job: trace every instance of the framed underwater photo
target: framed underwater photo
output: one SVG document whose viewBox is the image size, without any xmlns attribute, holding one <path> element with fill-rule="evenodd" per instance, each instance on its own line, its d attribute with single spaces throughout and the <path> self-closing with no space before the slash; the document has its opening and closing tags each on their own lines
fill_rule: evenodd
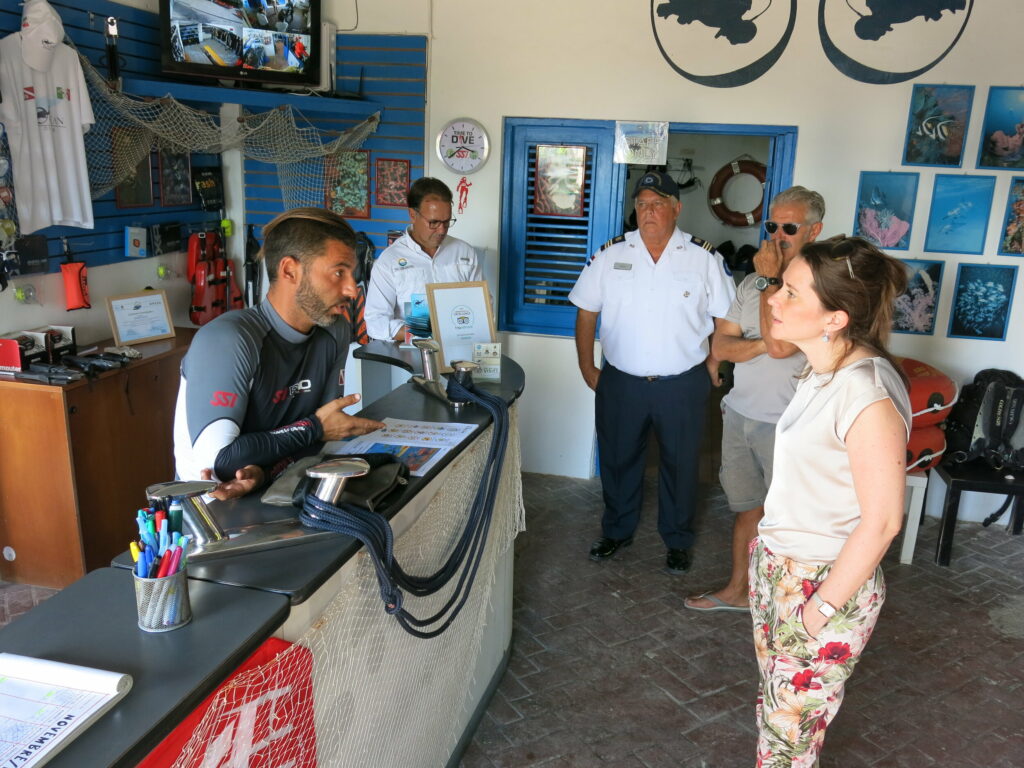
<svg viewBox="0 0 1024 768">
<path fill-rule="evenodd" d="M 1006 336 L 1017 274 L 1017 267 L 986 264 L 970 264 L 960 263 L 958 270 L 947 336 L 957 338 L 1004 340 Z"/>
<path fill-rule="evenodd" d="M 935 333 L 936 317 L 944 268 L 944 262 L 936 260 L 902 259 L 902 263 L 906 266 L 908 280 L 907 289 L 895 300 L 892 332 L 912 334 L 931 335 Z"/>
<path fill-rule="evenodd" d="M 1007 202 L 1004 222 L 1000 235 L 998 253 L 1002 255 L 1020 256 L 1024 254 L 1024 177 L 1012 177 Z"/>
<path fill-rule="evenodd" d="M 917 172 L 883 172 L 861 171 L 853 234 L 864 238 L 877 247 L 892 250 L 908 250 L 915 205 L 919 176 Z"/>
<path fill-rule="evenodd" d="M 984 117 L 977 164 L 978 169 L 1024 169 L 1024 87 L 1002 87 L 994 86 L 990 88 Z"/>
<path fill-rule="evenodd" d="M 974 86 L 964 85 L 946 85 L 914 84 L 911 96 L 903 160 L 904 165 L 920 165 L 962 167 L 964 143 L 974 95 Z"/>
<path fill-rule="evenodd" d="M 979 255 L 983 253 L 985 237 L 995 189 L 995 177 L 945 174 L 937 174 L 934 183 L 924 250 L 930 252 L 961 253 Z"/>
</svg>

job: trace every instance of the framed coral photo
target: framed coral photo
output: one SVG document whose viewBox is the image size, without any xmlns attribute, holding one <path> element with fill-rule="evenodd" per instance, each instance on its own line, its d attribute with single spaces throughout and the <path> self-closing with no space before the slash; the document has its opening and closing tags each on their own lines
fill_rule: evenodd
<svg viewBox="0 0 1024 768">
<path fill-rule="evenodd" d="M 978 169 L 1024 169 L 1024 87 L 998 87 L 994 86 L 990 88 L 984 117 L 977 164 Z"/>
<path fill-rule="evenodd" d="M 974 176 L 947 174 L 937 174 L 935 178 L 924 249 L 928 252 L 958 253 L 978 255 L 983 253 L 985 240 L 995 187 L 995 176 Z"/>
<path fill-rule="evenodd" d="M 933 335 L 935 330 L 937 310 L 945 262 L 934 260 L 905 259 L 901 261 L 906 267 L 908 280 L 907 289 L 895 300 L 892 331 L 899 333 Z"/>
<path fill-rule="evenodd" d="M 370 219 L 369 150 L 348 150 L 324 157 L 324 191 L 326 208 L 346 218 Z"/>
<path fill-rule="evenodd" d="M 536 145 L 536 158 L 534 200 L 534 215 L 578 217 L 584 216 L 584 200 L 587 150 L 585 146 Z"/>
<path fill-rule="evenodd" d="M 1002 255 L 1020 256 L 1024 254 L 1024 177 L 1013 177 L 1011 180 L 1004 222 L 1000 235 L 998 253 Z"/>
<path fill-rule="evenodd" d="M 965 138 L 973 100 L 974 86 L 964 85 L 941 85 L 915 84 L 912 91 L 903 160 L 904 165 L 952 166 L 962 167 Z"/>
<path fill-rule="evenodd" d="M 908 250 L 916 201 L 919 174 L 915 172 L 883 172 L 861 171 L 853 234 L 864 238 L 877 247 L 890 250 Z"/>
<path fill-rule="evenodd" d="M 375 163 L 376 186 L 375 190 L 375 204 L 380 206 L 404 208 L 408 206 L 407 196 L 410 183 L 410 161 L 402 159 L 392 159 L 378 158 Z"/>
<path fill-rule="evenodd" d="M 970 264 L 960 263 L 958 270 L 947 336 L 957 338 L 1004 340 L 1006 336 L 1017 275 L 1017 267 L 986 264 Z"/>
<path fill-rule="evenodd" d="M 154 204 L 152 172 L 152 153 L 147 150 L 144 156 L 139 159 L 135 168 L 127 177 L 122 179 L 115 187 L 115 202 L 117 208 L 129 208 L 148 207 Z M 137 144 L 142 141 L 138 136 L 138 132 L 130 128 L 115 126 L 112 130 L 112 152 L 115 159 L 136 151 Z"/>
</svg>

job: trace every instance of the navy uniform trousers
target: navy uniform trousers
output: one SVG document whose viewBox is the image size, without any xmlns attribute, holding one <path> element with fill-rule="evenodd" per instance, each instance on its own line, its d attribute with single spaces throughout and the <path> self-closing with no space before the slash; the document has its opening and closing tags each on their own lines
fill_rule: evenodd
<svg viewBox="0 0 1024 768">
<path fill-rule="evenodd" d="M 705 420 L 706 404 L 711 384 L 705 365 L 701 363 L 679 375 L 659 377 L 638 377 L 623 372 L 605 363 L 596 390 L 596 423 L 600 469 L 605 507 L 602 523 L 602 535 L 616 540 L 632 537 L 639 522 L 648 435 L 653 426 L 660 448 L 658 531 L 669 549 L 689 549 L 693 543 L 692 523 L 696 507 L 699 454 Z"/>
</svg>

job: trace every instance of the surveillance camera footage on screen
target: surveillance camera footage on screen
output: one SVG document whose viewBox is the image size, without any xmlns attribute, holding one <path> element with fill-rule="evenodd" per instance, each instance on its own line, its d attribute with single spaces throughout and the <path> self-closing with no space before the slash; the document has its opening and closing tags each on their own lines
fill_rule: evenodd
<svg viewBox="0 0 1024 768">
<path fill-rule="evenodd" d="M 164 68 L 176 72 L 229 78 L 301 82 L 311 69 L 316 69 L 319 52 L 319 7 L 316 0 L 163 0 L 161 6 L 164 24 Z M 284 75 L 284 79 L 272 78 L 276 74 Z"/>
</svg>

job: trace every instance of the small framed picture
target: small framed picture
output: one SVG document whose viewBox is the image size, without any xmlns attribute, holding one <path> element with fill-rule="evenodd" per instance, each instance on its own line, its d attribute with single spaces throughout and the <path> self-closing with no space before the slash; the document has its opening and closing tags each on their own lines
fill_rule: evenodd
<svg viewBox="0 0 1024 768">
<path fill-rule="evenodd" d="M 1006 336 L 1017 274 L 1017 267 L 985 264 L 969 264 L 961 263 L 958 269 L 948 331 L 948 337 L 995 340 L 1004 340 Z"/>
<path fill-rule="evenodd" d="M 537 215 L 580 217 L 584 214 L 587 147 L 580 146 L 536 145 L 536 158 L 533 213 Z"/>
<path fill-rule="evenodd" d="M 139 344 L 173 337 L 175 332 L 165 292 L 160 291 L 145 291 L 108 297 L 107 307 L 116 346 Z"/>
<path fill-rule="evenodd" d="M 892 331 L 900 333 L 930 335 L 934 334 L 937 310 L 945 262 L 934 260 L 904 259 L 903 263 L 907 269 L 908 283 L 906 291 L 895 300 Z"/>
<path fill-rule="evenodd" d="M 1024 169 L 1024 121 L 1021 116 L 1024 111 L 1024 87 L 990 87 L 984 118 L 977 165 L 978 169 Z"/>
<path fill-rule="evenodd" d="M 349 150 L 326 156 L 324 162 L 325 207 L 330 210 L 346 218 L 370 219 L 369 150 Z"/>
<path fill-rule="evenodd" d="M 880 172 L 862 171 L 860 178 L 856 215 L 853 230 L 854 235 L 863 237 L 877 247 L 892 250 L 908 250 L 915 205 L 919 176 L 917 172 Z"/>
<path fill-rule="evenodd" d="M 381 206 L 404 208 L 408 206 L 407 196 L 410 183 L 410 161 L 402 159 L 392 159 L 378 158 L 375 163 L 376 186 L 375 203 Z"/>
<path fill-rule="evenodd" d="M 975 176 L 944 174 L 937 174 L 935 178 L 924 250 L 930 252 L 960 253 L 977 255 L 983 253 L 986 234 L 995 186 L 995 176 Z"/>
<path fill-rule="evenodd" d="M 1024 177 L 1015 177 L 1011 179 L 1004 222 L 1000 235 L 998 254 L 1003 255 L 1019 256 L 1024 255 Z"/>
<path fill-rule="evenodd" d="M 138 162 L 133 172 L 115 187 L 115 200 L 117 208 L 151 207 L 154 203 L 151 158 L 151 152 L 147 152 Z M 112 132 L 112 144 L 115 157 L 129 153 L 136 144 L 136 130 L 124 127 L 113 127 Z"/>
<path fill-rule="evenodd" d="M 192 203 L 192 191 L 190 153 L 184 152 L 179 152 L 161 148 L 158 152 L 158 173 L 161 203 L 162 207 L 188 205 Z"/>
<path fill-rule="evenodd" d="M 487 281 L 469 281 L 471 282 L 427 284 L 426 288 L 432 330 L 435 341 L 441 346 L 440 359 L 438 368 L 439 372 L 451 372 L 450 362 L 464 360 L 471 361 L 475 344 L 497 342 L 496 331 Z"/>
<path fill-rule="evenodd" d="M 937 85 L 915 84 L 911 96 L 903 161 L 904 165 L 920 165 L 961 167 L 964 153 L 964 143 L 974 95 L 974 86 L 962 85 Z"/>
</svg>

